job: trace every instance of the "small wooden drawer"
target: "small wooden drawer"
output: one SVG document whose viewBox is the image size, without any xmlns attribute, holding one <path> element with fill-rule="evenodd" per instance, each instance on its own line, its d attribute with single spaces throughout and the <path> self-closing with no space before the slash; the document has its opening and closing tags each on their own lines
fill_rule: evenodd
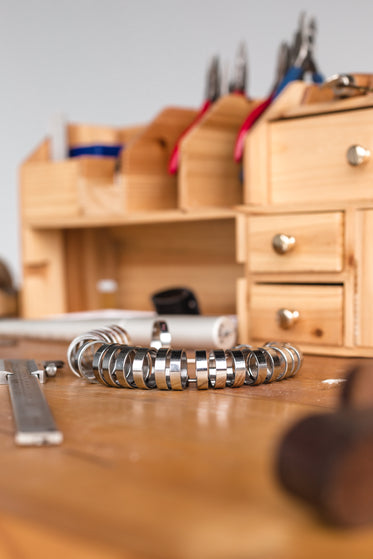
<svg viewBox="0 0 373 559">
<path fill-rule="evenodd" d="M 339 285 L 280 284 L 256 284 L 252 286 L 250 309 L 250 321 L 251 339 L 264 341 L 269 340 L 287 341 L 297 343 L 338 346 L 343 345 L 343 286 Z"/>
<path fill-rule="evenodd" d="M 343 264 L 343 212 L 338 212 L 261 216 L 251 216 L 248 221 L 249 248 L 248 255 L 249 264 L 251 272 L 337 272 L 342 270 Z"/>
<path fill-rule="evenodd" d="M 337 201 L 342 200 L 372 199 L 373 166 L 372 155 L 363 163 L 353 167 L 347 160 L 347 150 L 353 146 L 360 146 L 373 152 L 373 108 L 366 109 L 316 116 L 309 118 L 297 118 L 273 122 L 269 127 L 269 147 L 270 151 L 269 192 L 272 203 L 301 203 L 319 200 Z"/>
</svg>

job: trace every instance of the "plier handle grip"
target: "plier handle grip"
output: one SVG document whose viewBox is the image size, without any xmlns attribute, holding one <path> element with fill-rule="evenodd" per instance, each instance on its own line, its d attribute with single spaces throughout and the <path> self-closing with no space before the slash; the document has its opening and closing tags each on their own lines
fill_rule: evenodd
<svg viewBox="0 0 373 559">
<path fill-rule="evenodd" d="M 192 122 L 182 133 L 179 137 L 173 149 L 168 165 L 168 172 L 173 175 L 176 174 L 179 166 L 181 142 L 186 135 L 195 127 L 212 105 L 220 96 L 220 86 L 221 82 L 219 58 L 215 56 L 212 59 L 208 69 L 207 76 L 205 99 L 200 108 L 195 118 Z"/>
<path fill-rule="evenodd" d="M 284 43 L 280 47 L 280 54 L 278 64 L 278 74 L 275 85 L 269 95 L 261 104 L 257 105 L 247 117 L 241 127 L 237 136 L 234 152 L 234 158 L 236 162 L 241 161 L 243 154 L 245 139 L 246 135 L 259 118 L 289 83 L 299 80 L 303 80 L 306 73 L 311 73 L 311 78 L 314 83 L 323 83 L 324 78 L 318 70 L 314 60 L 314 46 L 316 31 L 316 21 L 312 18 L 307 24 L 305 14 L 301 14 L 300 20 L 298 28 L 296 32 L 293 44 L 290 49 L 285 47 Z"/>
</svg>

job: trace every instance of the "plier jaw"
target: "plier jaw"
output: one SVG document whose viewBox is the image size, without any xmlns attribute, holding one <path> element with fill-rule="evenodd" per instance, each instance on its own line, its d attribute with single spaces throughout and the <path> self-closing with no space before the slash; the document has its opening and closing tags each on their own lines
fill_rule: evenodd
<svg viewBox="0 0 373 559">
<path fill-rule="evenodd" d="M 239 46 L 236 54 L 233 78 L 229 85 L 229 93 L 238 93 L 246 96 L 247 86 L 248 64 L 248 56 L 246 46 L 243 41 Z"/>
<path fill-rule="evenodd" d="M 207 101 L 214 102 L 220 97 L 221 93 L 221 75 L 219 59 L 216 55 L 212 59 L 207 72 L 205 99 Z"/>
<path fill-rule="evenodd" d="M 302 13 L 300 17 L 299 26 L 295 36 L 293 44 L 291 48 L 291 66 L 299 69 L 300 75 L 300 79 L 303 79 L 306 73 L 310 73 L 314 83 L 322 83 L 324 79 L 317 67 L 314 56 L 315 40 L 317 29 L 316 21 L 314 18 L 310 18 L 308 22 L 304 13 Z"/>
</svg>

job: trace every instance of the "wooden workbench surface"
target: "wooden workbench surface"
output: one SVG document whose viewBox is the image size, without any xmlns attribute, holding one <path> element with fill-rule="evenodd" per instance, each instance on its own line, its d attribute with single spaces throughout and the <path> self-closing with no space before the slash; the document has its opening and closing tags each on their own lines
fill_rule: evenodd
<svg viewBox="0 0 373 559">
<path fill-rule="evenodd" d="M 340 386 L 325 384 L 321 380 L 343 377 L 352 361 L 346 359 L 307 356 L 298 377 L 271 385 L 199 392 L 192 386 L 186 392 L 136 391 L 118 390 L 87 384 L 75 377 L 66 369 L 43 387 L 58 426 L 64 433 L 64 443 L 59 447 L 19 448 L 14 445 L 12 416 L 7 386 L 0 386 L 0 469 L 0 558 L 66 557 L 156 559 L 198 558 L 231 559 L 261 558 L 280 559 L 327 557 L 372 557 L 373 529 L 339 530 L 323 524 L 310 508 L 288 495 L 279 485 L 274 474 L 275 455 L 282 435 L 296 420 L 307 414 L 334 408 L 337 404 Z M 3 345 L 1 357 L 64 358 L 66 347 L 62 344 L 44 345 L 28 342 L 15 345 Z"/>
</svg>

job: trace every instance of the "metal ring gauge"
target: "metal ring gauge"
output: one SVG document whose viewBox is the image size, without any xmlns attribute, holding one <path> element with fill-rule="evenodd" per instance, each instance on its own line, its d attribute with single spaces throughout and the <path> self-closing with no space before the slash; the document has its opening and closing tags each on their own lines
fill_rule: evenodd
<svg viewBox="0 0 373 559">
<path fill-rule="evenodd" d="M 171 338 L 165 321 L 158 320 L 154 323 L 149 348 L 133 345 L 126 331 L 119 326 L 114 326 L 93 330 L 79 336 L 72 341 L 68 349 L 67 357 L 71 369 L 74 374 L 90 382 L 98 382 L 109 387 L 147 390 L 157 388 L 161 390 L 185 390 L 192 382 L 200 390 L 209 389 L 221 389 L 227 387 L 239 387 L 245 384 L 253 386 L 280 380 L 294 376 L 301 368 L 303 357 L 301 351 L 292 344 L 281 342 L 268 342 L 262 347 L 256 348 L 246 345 L 238 346 L 228 350 L 219 349 L 194 351 L 194 358 L 188 360 L 186 351 L 170 348 Z M 190 375 L 192 368 L 196 376 Z"/>
</svg>

